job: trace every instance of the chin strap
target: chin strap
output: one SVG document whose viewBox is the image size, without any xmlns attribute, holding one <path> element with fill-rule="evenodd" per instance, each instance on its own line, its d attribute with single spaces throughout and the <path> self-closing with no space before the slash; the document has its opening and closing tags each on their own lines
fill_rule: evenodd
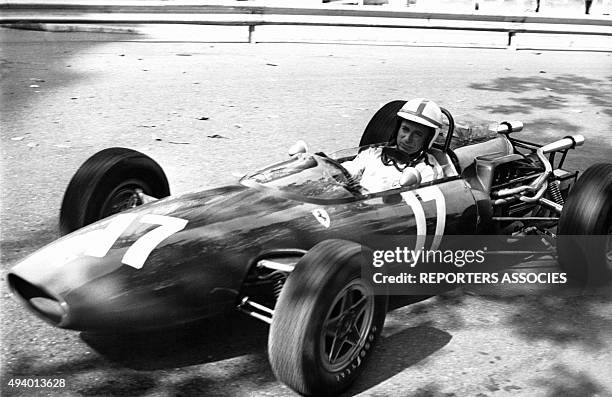
<svg viewBox="0 0 612 397">
<path fill-rule="evenodd" d="M 381 160 L 383 164 L 387 166 L 392 165 L 399 171 L 402 172 L 409 167 L 413 167 L 422 161 L 431 166 L 429 162 L 426 150 L 422 149 L 416 153 L 412 155 L 408 155 L 393 147 L 386 146 L 382 148 Z M 405 165 L 401 166 L 397 163 L 400 162 Z"/>
<path fill-rule="evenodd" d="M 427 150 L 430 146 L 435 135 L 433 133 L 425 143 L 422 149 L 411 155 L 406 154 L 398 149 L 396 144 L 397 132 L 399 129 L 399 122 L 393 135 L 392 135 L 387 145 L 390 145 L 383 147 L 381 158 L 381 160 L 385 166 L 393 165 L 398 171 L 403 172 L 406 168 L 414 166 L 422 161 L 429 166 L 432 166 L 428 159 Z M 403 162 L 406 166 L 400 167 L 397 162 Z"/>
</svg>

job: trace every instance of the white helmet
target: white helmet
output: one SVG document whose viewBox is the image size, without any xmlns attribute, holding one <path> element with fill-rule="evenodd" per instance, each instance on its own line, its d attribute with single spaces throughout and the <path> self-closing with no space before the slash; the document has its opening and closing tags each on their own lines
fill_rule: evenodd
<svg viewBox="0 0 612 397">
<path fill-rule="evenodd" d="M 439 106 L 435 102 L 422 98 L 417 98 L 406 102 L 397 114 L 399 116 L 405 119 L 409 120 L 437 129 L 442 126 L 442 112 Z"/>
<path fill-rule="evenodd" d="M 416 98 L 406 102 L 397 114 L 399 117 L 427 126 L 434 129 L 434 135 L 429 142 L 429 147 L 431 147 L 438 136 L 443 122 L 441 109 L 435 102 L 422 98 Z"/>
</svg>

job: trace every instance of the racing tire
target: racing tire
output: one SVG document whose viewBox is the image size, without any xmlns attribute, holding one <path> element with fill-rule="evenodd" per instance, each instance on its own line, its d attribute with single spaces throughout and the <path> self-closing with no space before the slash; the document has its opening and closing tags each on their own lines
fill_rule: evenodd
<svg viewBox="0 0 612 397">
<path fill-rule="evenodd" d="M 386 142 L 388 142 L 391 136 L 398 125 L 398 118 L 397 113 L 407 101 L 396 100 L 386 104 L 376 112 L 366 127 L 362 135 L 359 146 L 364 146 Z"/>
<path fill-rule="evenodd" d="M 600 163 L 589 167 L 578 180 L 571 190 L 560 217 L 558 227 L 558 242 L 557 247 L 559 263 L 562 269 L 566 271 L 569 277 L 589 285 L 602 285 L 612 280 L 612 164 Z"/>
<path fill-rule="evenodd" d="M 140 152 L 125 148 L 114 147 L 103 150 L 90 157 L 77 171 L 71 180 L 65 192 L 60 211 L 60 233 L 64 235 L 96 221 L 129 208 L 143 203 L 134 201 L 136 189 L 141 189 L 144 194 L 157 198 L 169 196 L 170 192 L 168 181 L 164 172 L 157 162 Z"/>
<path fill-rule="evenodd" d="M 364 246 L 344 240 L 327 240 L 316 245 L 302 257 L 286 281 L 275 307 L 268 343 L 269 358 L 273 371 L 277 378 L 299 393 L 306 395 L 335 395 L 349 387 L 361 372 L 372 353 L 383 326 L 387 308 L 388 295 L 374 295 L 373 285 L 361 276 L 361 269 L 368 261 Z"/>
</svg>

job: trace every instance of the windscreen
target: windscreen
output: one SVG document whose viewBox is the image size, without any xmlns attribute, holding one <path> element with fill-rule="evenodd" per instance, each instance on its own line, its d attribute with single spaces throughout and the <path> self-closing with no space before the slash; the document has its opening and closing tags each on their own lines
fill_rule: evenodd
<svg viewBox="0 0 612 397">
<path fill-rule="evenodd" d="M 241 179 L 241 183 L 247 185 L 257 185 L 262 187 L 271 188 L 297 196 L 305 198 L 325 199 L 329 200 L 353 198 L 359 195 L 345 171 L 337 161 L 321 154 L 298 154 L 285 161 L 277 163 L 252 173 Z"/>
</svg>

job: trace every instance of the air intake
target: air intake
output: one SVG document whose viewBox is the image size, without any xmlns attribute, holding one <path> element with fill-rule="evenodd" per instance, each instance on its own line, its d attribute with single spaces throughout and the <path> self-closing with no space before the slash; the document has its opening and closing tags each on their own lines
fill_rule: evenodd
<svg viewBox="0 0 612 397">
<path fill-rule="evenodd" d="M 56 326 L 60 326 L 64 319 L 67 313 L 66 304 L 61 302 L 42 289 L 13 274 L 9 274 L 8 279 L 9 287 L 13 294 L 23 302 L 35 313 L 45 320 Z"/>
</svg>

